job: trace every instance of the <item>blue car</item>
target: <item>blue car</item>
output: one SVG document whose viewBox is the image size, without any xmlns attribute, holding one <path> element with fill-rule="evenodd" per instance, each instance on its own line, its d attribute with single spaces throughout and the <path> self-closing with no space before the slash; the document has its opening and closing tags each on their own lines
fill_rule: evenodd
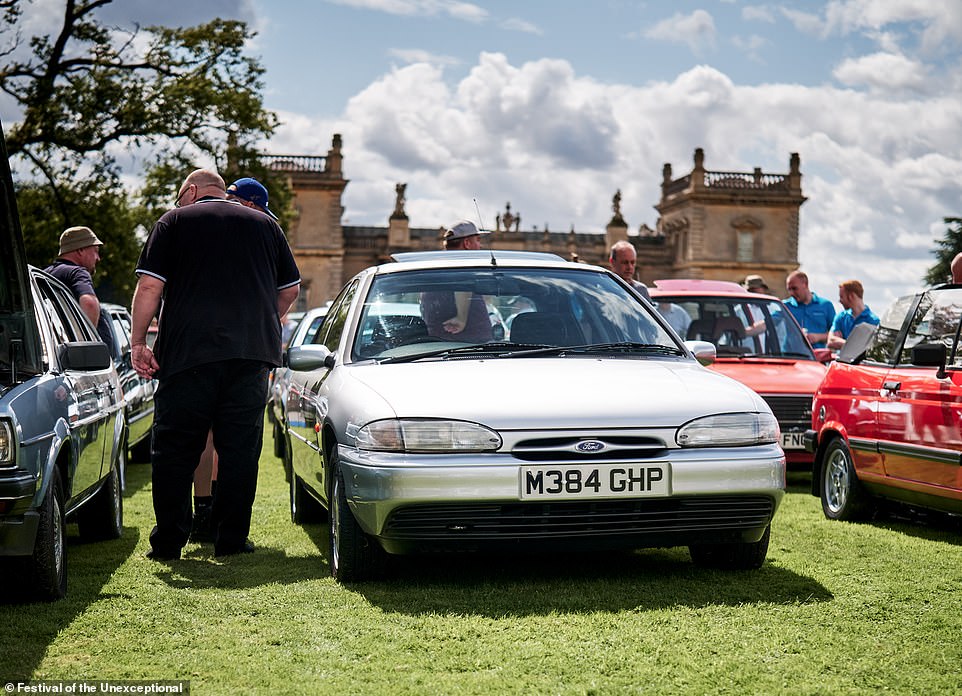
<svg viewBox="0 0 962 696">
<path fill-rule="evenodd" d="M 19 586 L 36 599 L 55 600 L 64 596 L 67 589 L 66 522 L 76 521 L 83 539 L 108 539 L 121 537 L 123 521 L 122 489 L 126 464 L 127 432 L 123 391 L 110 353 L 68 289 L 51 276 L 27 265 L 5 145 L 0 138 L 0 178 L 2 182 L 0 221 L 0 554 L 5 584 Z"/>
</svg>

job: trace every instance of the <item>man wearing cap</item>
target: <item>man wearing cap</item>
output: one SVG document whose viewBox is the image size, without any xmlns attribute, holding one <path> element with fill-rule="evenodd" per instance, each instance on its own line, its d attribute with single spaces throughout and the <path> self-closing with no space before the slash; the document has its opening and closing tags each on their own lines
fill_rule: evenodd
<svg viewBox="0 0 962 696">
<path fill-rule="evenodd" d="M 746 276 L 742 284 L 742 285 L 746 291 L 761 294 L 770 294 L 769 288 L 762 276 L 753 274 Z"/>
<path fill-rule="evenodd" d="M 254 551 L 248 538 L 255 495 L 269 370 L 281 364 L 281 317 L 290 307 L 299 292 L 300 276 L 284 233 L 271 217 L 227 200 L 225 182 L 215 171 L 197 170 L 188 175 L 179 190 L 175 208 L 162 215 L 152 229 L 135 268 L 138 278 L 132 306 L 132 363 L 140 376 L 158 379 L 151 450 L 153 499 L 156 524 L 151 533 L 149 558 L 166 561 L 179 558 L 192 530 L 191 489 L 193 476 L 210 431 L 219 456 L 217 493 L 212 506 L 215 557 Z M 153 349 L 145 342 L 148 325 L 159 310 L 158 334 Z"/>
<path fill-rule="evenodd" d="M 235 181 L 226 189 L 228 200 L 235 200 L 248 207 L 264 212 L 275 220 L 279 218 L 268 208 L 268 191 L 257 179 L 246 177 Z"/>
<path fill-rule="evenodd" d="M 485 342 L 493 340 L 493 331 L 484 298 L 478 293 L 466 292 L 426 292 L 421 295 L 422 315 L 426 323 L 429 335 L 439 338 L 470 342 Z M 472 221 L 462 220 L 445 229 L 443 240 L 445 250 L 481 250 L 480 236 L 482 233 Z"/>
<path fill-rule="evenodd" d="M 89 227 L 77 226 L 66 229 L 61 235 L 58 258 L 44 270 L 52 275 L 70 288 L 84 313 L 96 327 L 103 342 L 111 346 L 113 339 L 112 331 L 107 316 L 101 313 L 100 303 L 93 287 L 92 275 L 100 258 L 100 248 L 103 244 Z"/>
</svg>

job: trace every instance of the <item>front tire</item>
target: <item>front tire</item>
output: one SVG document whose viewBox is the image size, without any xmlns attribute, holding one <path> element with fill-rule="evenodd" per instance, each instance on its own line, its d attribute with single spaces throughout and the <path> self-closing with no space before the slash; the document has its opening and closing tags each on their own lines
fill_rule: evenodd
<svg viewBox="0 0 962 696">
<path fill-rule="evenodd" d="M 820 497 L 825 518 L 836 520 L 851 521 L 868 518 L 873 510 L 873 505 L 870 497 L 857 477 L 850 449 L 842 438 L 836 437 L 829 442 L 826 448 L 820 473 Z"/>
<path fill-rule="evenodd" d="M 766 558 L 769 545 L 771 528 L 770 523 L 765 529 L 763 536 L 757 542 L 747 542 L 704 544 L 694 544 L 689 546 L 689 552 L 693 562 L 699 566 L 712 568 L 744 570 L 761 568 Z"/>
<path fill-rule="evenodd" d="M 29 571 L 26 576 L 29 580 L 28 590 L 36 594 L 39 598 L 51 601 L 65 597 L 67 586 L 66 563 L 66 536 L 63 507 L 64 502 L 59 473 L 54 469 L 50 484 L 39 511 L 39 521 L 33 556 L 29 560 Z"/>
<path fill-rule="evenodd" d="M 332 576 L 339 582 L 352 582 L 372 579 L 379 575 L 383 562 L 384 551 L 361 529 L 348 505 L 342 471 L 338 465 L 337 449 L 335 445 L 330 455 L 331 470 L 333 474 L 333 482 L 330 501 L 330 539 L 329 560 Z"/>
</svg>

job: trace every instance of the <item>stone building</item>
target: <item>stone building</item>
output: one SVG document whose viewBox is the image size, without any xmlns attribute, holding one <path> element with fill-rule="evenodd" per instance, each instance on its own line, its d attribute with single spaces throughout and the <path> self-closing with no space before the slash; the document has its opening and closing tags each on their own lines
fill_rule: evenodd
<svg viewBox="0 0 962 696">
<path fill-rule="evenodd" d="M 787 274 L 797 268 L 799 210 L 803 202 L 799 156 L 791 154 L 788 174 L 764 174 L 759 167 L 749 173 L 704 170 L 704 151 L 695 149 L 693 170 L 681 178 L 673 179 L 671 164 L 664 164 L 660 200 L 654 207 L 660 213 L 654 230 L 643 224 L 632 233 L 621 212 L 621 191 L 615 193 L 612 202 L 613 215 L 603 230 L 593 231 L 522 229 L 520 214 L 511 211 L 510 201 L 497 217 L 486 246 L 494 248 L 542 251 L 592 264 L 607 265 L 608 250 L 615 241 L 628 240 L 637 249 L 640 280 L 651 286 L 656 279 L 686 277 L 737 281 L 751 273 L 763 274 L 773 292 L 781 293 Z M 302 291 L 297 304 L 302 309 L 331 300 L 347 280 L 368 265 L 386 262 L 394 252 L 440 249 L 443 226 L 412 227 L 404 208 L 406 184 L 397 183 L 395 207 L 384 226 L 344 226 L 342 197 L 349 180 L 344 178 L 341 136 L 335 134 L 327 156 L 267 155 L 266 164 L 289 179 L 296 216 L 287 234 L 302 275 Z"/>
</svg>

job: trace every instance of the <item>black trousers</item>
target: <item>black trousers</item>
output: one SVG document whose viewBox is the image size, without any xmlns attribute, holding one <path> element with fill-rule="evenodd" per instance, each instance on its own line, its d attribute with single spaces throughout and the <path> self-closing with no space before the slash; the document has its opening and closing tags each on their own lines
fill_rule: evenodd
<svg viewBox="0 0 962 696">
<path fill-rule="evenodd" d="M 201 365 L 160 380 L 155 396 L 155 414 L 151 448 L 153 501 L 156 524 L 150 535 L 152 548 L 165 553 L 176 553 L 187 543 L 192 523 L 192 491 L 193 475 L 205 446 L 208 432 L 212 431 L 214 445 L 218 454 L 217 489 L 212 512 L 212 521 L 216 530 L 215 553 L 230 552 L 244 544 L 249 533 L 263 436 L 263 423 L 270 366 L 263 362 L 247 360 L 229 360 Z"/>
</svg>

